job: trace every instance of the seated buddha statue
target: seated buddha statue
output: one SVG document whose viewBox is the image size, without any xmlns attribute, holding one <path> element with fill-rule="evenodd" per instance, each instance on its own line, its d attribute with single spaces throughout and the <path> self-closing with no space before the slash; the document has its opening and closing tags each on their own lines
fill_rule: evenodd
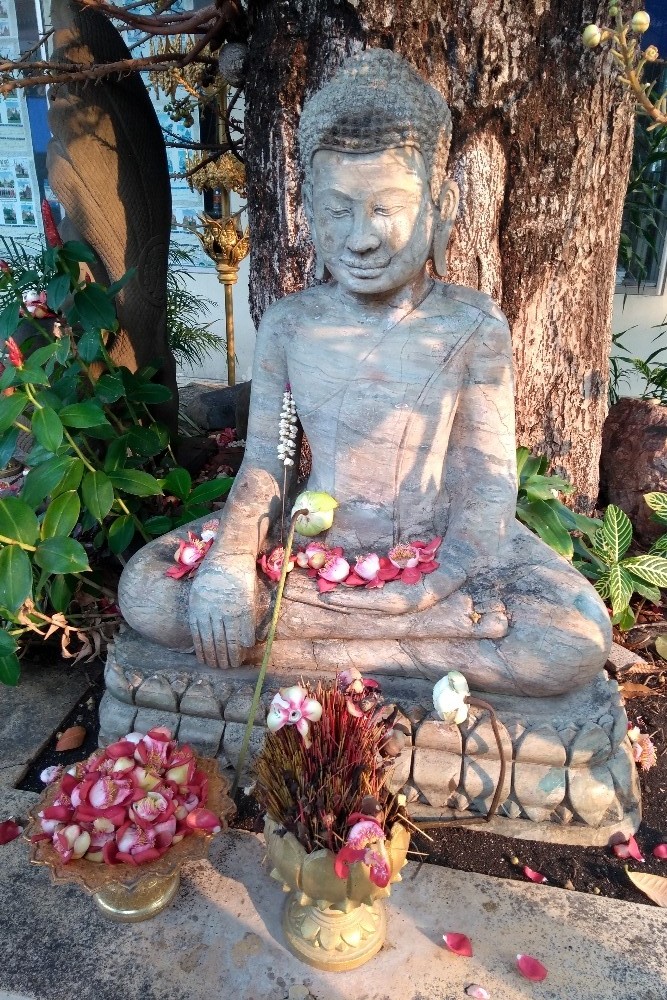
<svg viewBox="0 0 667 1000">
<path fill-rule="evenodd" d="M 193 580 L 175 580 L 164 576 L 184 529 L 150 543 L 130 560 L 120 582 L 120 605 L 126 621 L 148 639 L 175 649 L 192 650 L 208 667 L 234 668 L 257 660 L 273 592 L 258 570 L 257 559 L 280 535 L 284 467 L 277 448 L 283 394 L 288 384 L 313 457 L 306 488 L 331 494 L 338 501 L 333 526 L 322 539 L 327 547 L 342 546 L 347 558 L 441 536 L 437 569 L 413 584 L 394 581 L 379 589 L 341 587 L 321 594 L 314 580 L 297 569 L 288 576 L 273 653 L 302 673 L 353 665 L 375 672 L 439 679 L 446 670 L 459 669 L 476 690 L 537 697 L 561 694 L 586 685 L 604 665 L 612 641 L 608 611 L 587 579 L 515 519 L 517 487 L 511 337 L 503 312 L 485 293 L 444 281 L 446 248 L 458 206 L 458 187 L 446 173 L 452 122 L 446 101 L 404 61 L 390 51 L 372 50 L 348 58 L 335 77 L 305 104 L 299 130 L 305 210 L 316 252 L 317 285 L 274 302 L 264 315 L 257 336 L 246 454 L 224 509 L 218 534 Z"/>
</svg>

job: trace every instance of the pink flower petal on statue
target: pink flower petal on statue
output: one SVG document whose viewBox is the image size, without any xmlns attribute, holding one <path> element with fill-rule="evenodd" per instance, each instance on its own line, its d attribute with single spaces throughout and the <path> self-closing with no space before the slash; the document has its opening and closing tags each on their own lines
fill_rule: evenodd
<svg viewBox="0 0 667 1000">
<path fill-rule="evenodd" d="M 465 994 L 478 1000 L 490 1000 L 490 995 L 485 988 L 478 984 L 470 984 L 465 990 Z"/>
<path fill-rule="evenodd" d="M 434 560 L 430 560 L 432 561 L 421 563 L 421 561 L 419 565 L 419 569 L 422 574 L 429 574 L 433 572 L 439 568 L 440 563 Z"/>
<path fill-rule="evenodd" d="M 282 573 L 284 558 L 284 547 L 278 546 L 272 550 L 270 554 L 263 554 L 258 561 L 261 568 L 267 577 L 271 580 L 275 582 L 279 581 Z M 288 573 L 294 568 L 295 562 L 295 557 L 291 554 L 287 569 Z"/>
<path fill-rule="evenodd" d="M 369 866 L 369 877 L 372 883 L 380 888 L 384 888 L 390 883 L 391 877 L 391 870 L 388 861 L 378 853 L 370 849 L 365 852 L 364 862 Z"/>
<path fill-rule="evenodd" d="M 350 572 L 350 564 L 341 556 L 335 555 L 331 555 L 326 561 L 324 565 L 319 571 L 319 576 L 327 581 L 335 583 L 340 583 L 347 578 Z"/>
<path fill-rule="evenodd" d="M 402 570 L 400 575 L 400 579 L 402 583 L 413 585 L 419 583 L 421 579 L 422 573 L 421 567 L 415 566 L 413 567 L 408 567 Z"/>
<path fill-rule="evenodd" d="M 367 582 L 376 578 L 380 568 L 380 560 L 377 554 L 373 553 L 370 553 L 357 557 L 354 573 Z"/>
<path fill-rule="evenodd" d="M 368 818 L 364 820 L 354 824 L 348 832 L 347 840 L 347 844 L 356 849 L 367 848 L 372 842 L 381 841 L 385 839 L 385 834 L 381 826 L 373 819 Z"/>
<path fill-rule="evenodd" d="M 319 577 L 317 585 L 320 593 L 324 593 L 329 592 L 335 590 L 338 584 L 328 581 L 321 577 Z"/>
<path fill-rule="evenodd" d="M 399 569 L 403 569 L 415 567 L 419 562 L 419 550 L 412 545 L 398 544 L 388 551 L 388 557 L 391 563 Z"/>
<path fill-rule="evenodd" d="M 388 582 L 395 579 L 401 574 L 401 569 L 391 563 L 390 565 L 381 567 L 377 579 L 382 582 Z"/>
<path fill-rule="evenodd" d="M 191 567 L 184 565 L 178 565 L 172 567 L 166 571 L 165 575 L 170 578 L 175 579 L 180 579 L 191 572 Z"/>
<path fill-rule="evenodd" d="M 638 862 L 644 862 L 645 859 L 640 850 L 634 836 L 631 836 L 627 842 L 613 845 L 612 849 L 615 856 L 621 859 L 632 859 Z"/>
<path fill-rule="evenodd" d="M 357 575 L 353 569 L 343 582 L 345 586 L 366 586 L 368 581 Z"/>
<path fill-rule="evenodd" d="M 523 874 L 529 879 L 533 882 L 539 884 L 543 884 L 547 883 L 547 879 L 544 875 L 539 872 L 534 870 L 527 866 L 523 866 Z"/>
<path fill-rule="evenodd" d="M 538 960 L 530 955 L 518 954 L 516 961 L 518 970 L 523 977 L 534 982 L 540 982 L 547 978 L 547 968 Z"/>
<path fill-rule="evenodd" d="M 348 713 L 353 717 L 357 718 L 361 718 L 364 714 L 360 707 L 356 704 L 352 698 L 346 698 L 346 704 Z"/>
<path fill-rule="evenodd" d="M 447 933 L 443 935 L 444 946 L 453 953 L 462 957 L 472 957 L 473 953 L 471 940 L 465 934 L 457 933 Z"/>
<path fill-rule="evenodd" d="M 425 545 L 417 546 L 417 542 L 412 544 L 419 548 L 419 558 L 420 562 L 428 562 L 432 560 L 442 541 L 442 537 L 437 537 Z"/>
<path fill-rule="evenodd" d="M 661 843 L 654 848 L 652 854 L 657 858 L 662 860 L 667 859 L 667 843 Z"/>
<path fill-rule="evenodd" d="M 376 577 L 376 578 L 370 581 L 366 585 L 366 589 L 383 588 L 385 584 L 384 580 L 380 579 L 380 577 Z"/>
<path fill-rule="evenodd" d="M 8 819 L 0 823 L 0 845 L 4 845 L 19 837 L 23 831 L 23 827 L 19 826 L 13 819 Z"/>
</svg>

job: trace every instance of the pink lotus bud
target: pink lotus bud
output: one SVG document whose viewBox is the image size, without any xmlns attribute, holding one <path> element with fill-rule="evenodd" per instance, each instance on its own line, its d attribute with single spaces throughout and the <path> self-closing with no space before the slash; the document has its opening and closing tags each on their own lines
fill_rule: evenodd
<svg viewBox="0 0 667 1000">
<path fill-rule="evenodd" d="M 355 572 L 363 579 L 369 581 L 375 579 L 380 569 L 380 561 L 378 556 L 374 553 L 369 553 L 357 558 L 355 568 Z"/>
<path fill-rule="evenodd" d="M 186 821 L 187 826 L 194 830 L 202 830 L 208 833 L 214 834 L 221 831 L 220 819 L 214 813 L 207 809 L 201 808 L 193 811 L 188 814 Z"/>
<path fill-rule="evenodd" d="M 324 579 L 333 583 L 339 583 L 346 579 L 350 572 L 350 567 L 348 562 L 341 556 L 334 555 L 328 558 L 323 566 L 319 571 L 319 575 Z"/>
</svg>

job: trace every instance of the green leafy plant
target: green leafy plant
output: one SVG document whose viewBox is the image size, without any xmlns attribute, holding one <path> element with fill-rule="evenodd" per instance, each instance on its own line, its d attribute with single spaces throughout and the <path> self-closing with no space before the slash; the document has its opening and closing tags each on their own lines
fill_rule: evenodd
<svg viewBox="0 0 667 1000">
<path fill-rule="evenodd" d="M 169 345 L 177 361 L 194 367 L 203 363 L 209 354 L 226 350 L 226 339 L 210 330 L 211 322 L 202 321 L 216 305 L 214 301 L 196 294 L 191 287 L 187 268 L 194 266 L 194 258 L 185 248 L 171 244 L 169 252 L 169 270 L 167 276 L 167 333 Z"/>
<path fill-rule="evenodd" d="M 629 375 L 633 371 L 644 379 L 638 398 L 645 400 L 655 399 L 667 406 L 667 360 L 662 360 L 663 357 L 667 358 L 667 344 L 655 349 L 646 359 L 634 358 L 623 342 L 625 335 L 635 327 L 632 327 L 613 335 L 612 340 L 615 349 L 621 353 L 614 353 L 610 359 L 609 405 L 617 403 L 620 397 L 620 387 L 623 382 L 629 385 Z M 652 327 L 660 331 L 653 339 L 653 344 L 663 338 L 667 332 L 667 320 Z"/>
<path fill-rule="evenodd" d="M 104 551 L 121 557 L 137 533 L 145 540 L 208 512 L 210 502 L 227 493 L 232 481 L 229 477 L 193 486 L 189 472 L 175 464 L 167 428 L 154 418 L 148 406 L 169 400 L 170 390 L 154 381 L 157 365 L 133 372 L 112 362 L 104 341 L 117 327 L 113 297 L 133 276 L 131 272 L 108 288 L 81 279 L 80 263 L 93 263 L 93 253 L 82 243 L 70 242 L 43 251 L 31 267 L 16 269 L 0 262 L 0 343 L 4 342 L 8 361 L 0 377 L 0 468 L 13 456 L 20 433 L 30 434 L 33 443 L 23 463 L 28 467 L 19 493 L 0 500 L 0 682 L 16 684 L 19 677 L 18 644 L 25 631 L 61 625 L 80 581 L 92 582 L 90 556 Z M 25 302 L 37 287 L 43 290 L 37 306 Z M 19 349 L 13 335 L 32 327 Z M 177 503 L 167 505 L 162 498 L 168 493 Z"/>
<path fill-rule="evenodd" d="M 661 598 L 660 588 L 667 587 L 667 559 L 654 550 L 648 554 L 625 557 L 632 543 L 633 533 L 632 525 L 627 515 L 615 505 L 608 505 L 602 523 L 592 540 L 592 547 L 588 547 L 582 539 L 575 540 L 575 566 L 591 581 L 602 598 L 612 604 L 612 622 L 624 630 L 632 627 L 636 619 L 629 602 L 635 593 L 654 603 L 659 603 Z"/>
<path fill-rule="evenodd" d="M 653 519 L 660 524 L 667 527 L 667 493 L 661 492 L 651 492 L 644 495 L 644 500 L 653 512 Z M 654 555 L 663 555 L 667 559 L 667 531 L 653 544 L 650 553 Z"/>
<path fill-rule="evenodd" d="M 547 456 L 534 456 L 527 447 L 518 447 L 517 452 L 517 465 L 519 481 L 516 516 L 553 549 L 568 560 L 573 560 L 574 546 L 573 532 L 593 538 L 600 526 L 600 521 L 572 511 L 560 499 L 560 494 L 568 495 L 573 492 L 573 486 L 559 475 L 547 475 L 548 461 Z"/>
<path fill-rule="evenodd" d="M 618 260 L 618 265 L 639 285 L 653 275 L 659 261 L 662 248 L 662 235 L 664 212 L 663 205 L 667 188 L 667 126 L 654 127 L 648 130 L 641 118 L 636 119 L 632 162 L 624 205 Z"/>
</svg>

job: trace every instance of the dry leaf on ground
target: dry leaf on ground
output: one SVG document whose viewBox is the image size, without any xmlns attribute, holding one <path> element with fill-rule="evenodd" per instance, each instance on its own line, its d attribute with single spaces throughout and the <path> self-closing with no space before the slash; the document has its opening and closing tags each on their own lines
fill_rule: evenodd
<svg viewBox="0 0 667 1000">
<path fill-rule="evenodd" d="M 660 907 L 667 908 L 667 878 L 654 874 L 642 872 L 633 872 L 626 870 L 628 877 L 639 890 Z"/>
<path fill-rule="evenodd" d="M 621 694 L 624 698 L 629 699 L 643 697 L 661 696 L 662 692 L 658 689 L 654 689 L 642 683 L 626 682 L 620 685 Z"/>
<path fill-rule="evenodd" d="M 79 748 L 84 742 L 86 735 L 86 731 L 85 727 L 79 725 L 67 728 L 58 739 L 55 749 L 58 751 L 65 751 Z"/>
</svg>

